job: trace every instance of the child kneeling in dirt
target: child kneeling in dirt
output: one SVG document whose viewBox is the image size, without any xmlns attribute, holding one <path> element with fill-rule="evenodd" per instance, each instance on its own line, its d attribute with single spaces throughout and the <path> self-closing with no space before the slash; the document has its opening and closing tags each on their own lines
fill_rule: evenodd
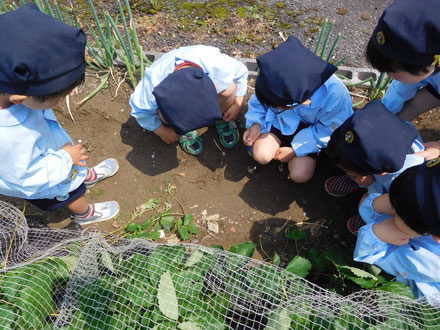
<svg viewBox="0 0 440 330">
<path fill-rule="evenodd" d="M 152 131 L 167 143 L 172 143 L 178 140 L 183 150 L 191 155 L 199 155 L 203 150 L 203 143 L 196 130 L 209 125 L 215 124 L 221 144 L 226 148 L 233 148 L 239 140 L 239 132 L 234 122 L 238 117 L 243 106 L 247 88 L 248 69 L 241 62 L 221 53 L 218 48 L 200 45 L 183 47 L 171 51 L 161 57 L 145 70 L 145 76 L 137 86 L 129 101 L 132 108 L 131 114 L 144 129 Z"/>
<path fill-rule="evenodd" d="M 416 298 L 422 297 L 431 304 L 440 305 L 440 159 L 438 158 L 421 165 L 407 169 L 392 182 L 389 194 L 382 195 L 376 194 L 369 195 L 360 208 L 360 213 L 367 224 L 360 229 L 354 254 L 354 260 L 377 265 L 389 274 L 396 276 L 397 280 L 406 284 L 411 288 Z"/>
<path fill-rule="evenodd" d="M 107 220 L 117 215 L 120 207 L 116 201 L 88 204 L 83 196 L 87 188 L 116 173 L 119 164 L 113 159 L 108 159 L 91 169 L 87 168 L 84 161 L 88 158 L 85 148 L 80 144 L 72 146 L 72 140 L 58 122 L 51 108 L 57 105 L 60 99 L 69 94 L 73 89 L 84 81 L 85 71 L 85 51 L 86 37 L 82 30 L 71 27 L 48 15 L 41 13 L 34 4 L 28 4 L 17 10 L 0 15 L 0 104 L 0 194 L 24 199 L 44 210 L 54 210 L 66 205 L 73 214 L 72 218 L 80 225 Z"/>
<path fill-rule="evenodd" d="M 255 93 L 249 101 L 249 109 L 245 116 L 247 130 L 243 136 L 244 144 L 252 148 L 252 156 L 259 164 L 266 164 L 274 159 L 284 162 L 288 162 L 290 176 L 293 181 L 298 183 L 307 182 L 313 176 L 316 164 L 317 155 L 321 149 L 325 148 L 332 132 L 353 113 L 352 108 L 351 98 L 347 89 L 344 85 L 333 73 L 337 70 L 335 66 L 323 60 L 302 45 L 298 39 L 292 36 L 276 49 L 257 58 L 260 74 L 256 80 Z"/>
<path fill-rule="evenodd" d="M 387 110 L 380 100 L 377 99 L 367 104 L 363 109 L 357 111 L 333 132 L 327 147 L 327 154 L 356 184 L 368 188 L 368 192 L 364 194 L 358 207 L 363 207 L 364 200 L 370 194 L 376 193 L 381 194 L 388 193 L 392 181 L 407 168 L 421 164 L 425 161 L 424 157 L 415 153 L 423 152 L 424 148 L 417 129 L 412 125 L 408 124 Z M 347 226 L 350 232 L 356 235 L 358 231 L 365 223 L 358 214 L 348 219 Z"/>
</svg>

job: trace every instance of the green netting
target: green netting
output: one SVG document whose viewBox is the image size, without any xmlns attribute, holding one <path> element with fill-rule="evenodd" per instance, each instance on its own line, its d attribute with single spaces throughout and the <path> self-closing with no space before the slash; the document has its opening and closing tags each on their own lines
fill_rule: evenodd
<svg viewBox="0 0 440 330">
<path fill-rule="evenodd" d="M 23 241 L 19 244 L 9 243 L 22 213 L 7 204 L 0 202 L 0 213 L 3 219 L 0 248 L 3 267 L 0 271 L 0 329 L 7 329 L 269 329 L 439 329 L 440 311 L 436 308 L 419 301 L 384 291 L 364 290 L 344 297 L 324 289 L 281 268 L 228 252 L 192 244 L 166 245 L 155 244 L 143 239 L 125 240 L 95 232 L 81 233 L 27 228 L 26 234 L 16 235 Z M 6 251 L 12 246 L 5 266 Z M 19 227 L 27 223 L 23 217 Z M 16 225 L 6 226 L 7 221 Z M 44 243 L 38 242 L 38 234 Z M 27 254 L 25 258 L 19 256 L 23 253 Z"/>
</svg>

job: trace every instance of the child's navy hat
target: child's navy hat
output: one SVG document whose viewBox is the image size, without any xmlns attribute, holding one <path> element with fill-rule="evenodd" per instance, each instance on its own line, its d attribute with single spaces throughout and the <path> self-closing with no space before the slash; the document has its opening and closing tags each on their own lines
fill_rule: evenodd
<svg viewBox="0 0 440 330">
<path fill-rule="evenodd" d="M 260 73 L 256 80 L 256 88 L 269 100 L 274 104 L 282 106 L 298 103 L 302 103 L 311 97 L 331 76 L 337 69 L 337 67 L 323 60 L 308 49 L 304 47 L 296 37 L 290 36 L 287 40 L 277 48 L 257 58 Z"/>
<path fill-rule="evenodd" d="M 421 165 L 416 175 L 416 194 L 418 207 L 425 225 L 428 228 L 429 232 L 440 237 L 440 162 L 440 158 L 436 158 Z"/>
<path fill-rule="evenodd" d="M 11 94 L 16 94 L 32 96 L 37 95 L 46 95 L 58 92 L 68 87 L 81 78 L 85 71 L 85 52 L 86 38 L 84 32 L 80 29 L 72 27 L 50 16 L 40 12 L 34 4 L 27 4 L 19 9 L 0 15 L 0 92 Z"/>
<path fill-rule="evenodd" d="M 413 126 L 406 123 L 396 116 L 389 112 L 380 100 L 376 99 L 365 106 L 362 110 L 358 110 L 339 127 L 340 132 L 339 137 L 344 140 L 337 144 L 342 148 L 341 152 L 353 162 L 358 168 L 363 170 L 363 174 L 378 174 L 384 172 L 392 173 L 396 172 L 402 168 L 407 154 L 411 152 L 411 146 L 418 135 L 417 129 Z"/>
<path fill-rule="evenodd" d="M 386 9 L 380 18 L 372 36 L 372 40 L 377 49 L 383 54 L 393 59 L 404 63 L 418 65 L 432 65 L 438 62 L 440 55 L 440 1 L 436 0 L 396 0 Z"/>
<path fill-rule="evenodd" d="M 159 109 L 166 122 L 173 128 L 178 135 L 182 135 L 193 130 L 213 124 L 215 120 L 222 117 L 216 88 L 213 82 L 201 69 L 194 67 L 185 67 L 170 74 L 158 85 L 154 88 L 153 92 Z"/>
</svg>

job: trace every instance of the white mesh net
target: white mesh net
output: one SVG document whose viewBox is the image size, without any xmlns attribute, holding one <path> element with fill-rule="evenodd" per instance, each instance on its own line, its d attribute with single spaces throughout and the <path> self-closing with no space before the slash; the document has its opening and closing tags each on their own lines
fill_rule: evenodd
<svg viewBox="0 0 440 330">
<path fill-rule="evenodd" d="M 125 240 L 92 232 L 85 234 L 58 230 L 26 228 L 26 220 L 18 209 L 1 202 L 1 231 L 0 254 L 3 266 L 0 272 L 0 329 L 7 329 L 193 329 L 438 329 L 440 324 L 440 312 L 437 308 L 409 298 L 383 291 L 363 290 L 345 297 L 326 290 L 281 268 L 228 252 L 191 244 L 169 245 L 154 244 L 143 239 Z"/>
</svg>

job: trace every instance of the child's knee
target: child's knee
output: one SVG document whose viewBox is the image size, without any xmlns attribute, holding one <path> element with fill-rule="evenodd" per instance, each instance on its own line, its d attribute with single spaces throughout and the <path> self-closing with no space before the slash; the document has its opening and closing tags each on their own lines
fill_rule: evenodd
<svg viewBox="0 0 440 330">
<path fill-rule="evenodd" d="M 255 161 L 262 165 L 268 164 L 274 157 L 274 153 L 269 151 L 268 149 L 261 146 L 257 145 L 254 144 L 253 149 L 253 157 Z"/>
<path fill-rule="evenodd" d="M 313 174 L 314 173 L 306 170 L 301 171 L 297 171 L 293 170 L 294 171 L 290 171 L 290 177 L 293 182 L 298 183 L 305 183 L 309 181 L 312 178 Z"/>
<path fill-rule="evenodd" d="M 309 181 L 312 177 L 314 173 L 315 167 L 315 161 L 310 158 L 304 157 L 293 159 L 289 162 L 289 173 L 291 180 L 297 183 L 305 183 Z"/>
</svg>

